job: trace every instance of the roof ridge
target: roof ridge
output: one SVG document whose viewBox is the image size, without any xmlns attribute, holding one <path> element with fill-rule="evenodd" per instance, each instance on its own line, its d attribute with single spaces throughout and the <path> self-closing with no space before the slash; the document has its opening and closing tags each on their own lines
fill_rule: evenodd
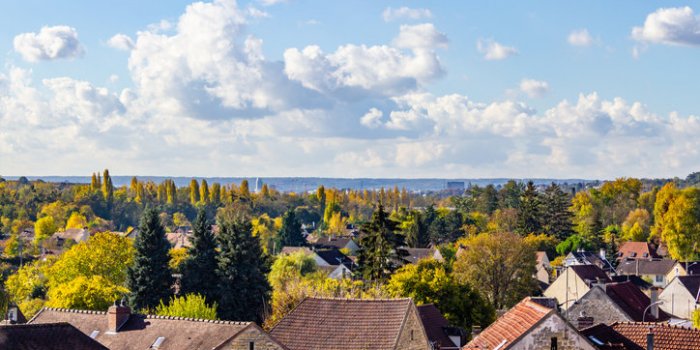
<svg viewBox="0 0 700 350">
<path fill-rule="evenodd" d="M 145 314 L 134 314 L 136 315 L 140 315 L 147 319 L 160 319 L 175 320 L 195 322 L 210 323 L 222 324 L 237 325 L 248 325 L 254 322 L 246 321 L 241 321 L 219 320 L 205 319 L 199 318 L 195 318 L 176 316 L 161 315 Z"/>
<path fill-rule="evenodd" d="M 390 301 L 412 301 L 412 298 L 406 297 L 408 298 L 375 298 L 371 299 L 355 298 L 331 297 L 318 297 L 315 296 L 311 297 L 307 297 L 303 300 L 309 299 L 322 300 L 329 300 L 352 301 L 371 302 Z"/>
<path fill-rule="evenodd" d="M 49 311 L 53 311 L 71 313 L 92 314 L 99 314 L 106 315 L 108 311 L 90 310 L 74 309 L 66 308 L 44 307 L 41 311 L 45 310 Z"/>
</svg>

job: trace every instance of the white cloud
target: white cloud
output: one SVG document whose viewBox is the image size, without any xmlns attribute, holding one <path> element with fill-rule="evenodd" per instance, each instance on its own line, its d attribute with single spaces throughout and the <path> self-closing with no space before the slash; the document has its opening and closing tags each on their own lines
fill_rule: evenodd
<svg viewBox="0 0 700 350">
<path fill-rule="evenodd" d="M 432 23 L 424 23 L 426 24 L 412 25 L 401 25 L 398 37 L 394 39 L 394 45 L 400 48 L 423 48 L 430 49 L 439 47 L 442 48 L 446 48 L 448 43 L 447 36 L 436 29 Z"/>
<path fill-rule="evenodd" d="M 278 4 L 287 2 L 287 0 L 257 0 L 264 6 L 270 6 Z"/>
<path fill-rule="evenodd" d="M 383 112 L 375 108 L 371 108 L 360 120 L 360 123 L 365 126 L 373 129 L 379 127 L 381 124 L 381 119 L 383 116 Z"/>
<path fill-rule="evenodd" d="M 568 43 L 573 46 L 580 46 L 584 47 L 589 46 L 593 44 L 594 40 L 589 33 L 587 29 L 583 28 L 585 29 L 580 29 L 572 31 L 567 38 Z"/>
<path fill-rule="evenodd" d="M 382 17 L 385 22 L 388 22 L 401 19 L 416 20 L 432 18 L 432 13 L 429 9 L 421 8 L 410 8 L 406 7 L 394 8 L 388 7 L 382 12 Z"/>
<path fill-rule="evenodd" d="M 696 46 L 700 45 L 700 16 L 696 16 L 692 8 L 688 7 L 681 7 L 677 8 L 661 8 L 654 12 L 648 15 L 642 27 L 634 27 L 632 30 L 632 38 L 638 41 L 643 42 L 676 45 L 681 45 Z"/>
<path fill-rule="evenodd" d="M 533 79 L 523 79 L 520 83 L 519 87 L 521 91 L 527 95 L 532 98 L 541 97 L 549 91 L 549 84 L 545 81 L 541 81 Z"/>
<path fill-rule="evenodd" d="M 84 50 L 79 41 L 77 31 L 71 27 L 61 25 L 51 27 L 45 26 L 37 33 L 22 33 L 14 37 L 14 49 L 27 61 L 34 62 L 45 60 L 66 59 L 79 57 L 83 55 Z"/>
<path fill-rule="evenodd" d="M 518 52 L 516 48 L 508 46 L 503 45 L 491 39 L 479 39 L 477 42 L 477 49 L 479 53 L 481 53 L 486 60 L 502 60 L 517 54 Z"/>
<path fill-rule="evenodd" d="M 107 42 L 107 45 L 115 49 L 124 51 L 128 51 L 134 48 L 134 41 L 128 36 L 124 34 L 118 33 L 110 38 Z"/>
<path fill-rule="evenodd" d="M 266 12 L 251 6 L 250 5 L 247 9 L 248 15 L 249 17 L 254 18 L 266 18 L 270 17 L 270 14 Z"/>
</svg>

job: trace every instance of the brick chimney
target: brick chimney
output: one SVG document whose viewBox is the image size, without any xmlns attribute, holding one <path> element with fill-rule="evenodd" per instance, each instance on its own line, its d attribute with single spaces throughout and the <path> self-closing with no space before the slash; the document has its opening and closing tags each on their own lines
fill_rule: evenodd
<svg viewBox="0 0 700 350">
<path fill-rule="evenodd" d="M 124 301 L 122 300 L 121 304 L 117 301 L 115 301 L 114 305 L 110 306 L 107 313 L 108 321 L 108 328 L 106 333 L 110 334 L 114 334 L 118 332 L 120 328 L 124 325 L 129 318 L 131 311 L 129 307 L 125 305 Z"/>
</svg>

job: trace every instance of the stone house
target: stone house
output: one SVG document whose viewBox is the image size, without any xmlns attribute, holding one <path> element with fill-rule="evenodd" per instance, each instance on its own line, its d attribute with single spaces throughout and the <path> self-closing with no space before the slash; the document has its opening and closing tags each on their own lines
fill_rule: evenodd
<svg viewBox="0 0 700 350">
<path fill-rule="evenodd" d="M 532 298 L 528 297 L 509 310 L 491 325 L 485 329 L 466 345 L 462 350 L 548 350 L 552 349 L 563 350 L 592 350 L 596 349 L 589 339 L 581 335 L 576 328 L 557 313 L 555 301 L 547 298 Z"/>
<path fill-rule="evenodd" d="M 371 300 L 320 298 L 306 298 L 291 312 L 282 319 L 270 332 L 272 336 L 280 341 L 291 350 L 399 350 L 431 350 L 429 340 L 416 307 L 411 299 L 381 299 Z"/>
<path fill-rule="evenodd" d="M 565 269 L 558 277 L 543 293 L 545 297 L 551 298 L 555 298 L 562 310 L 565 310 L 575 302 L 585 295 L 590 290 L 593 283 L 608 283 L 612 281 L 602 269 L 595 265 L 574 265 Z"/>
<path fill-rule="evenodd" d="M 615 322 L 639 322 L 643 321 L 656 322 L 667 320 L 671 317 L 656 305 L 649 307 L 652 303 L 658 301 L 658 291 L 653 289 L 651 298 L 646 295 L 633 283 L 628 281 L 619 283 L 593 284 L 589 291 L 564 312 L 566 319 L 580 329 L 586 328 L 599 323 L 611 324 Z"/>
<path fill-rule="evenodd" d="M 670 280 L 666 278 L 673 269 L 674 265 L 676 265 L 676 261 L 672 260 L 664 259 L 647 260 L 641 259 L 630 259 L 620 262 L 617 268 L 617 272 L 622 275 L 635 275 L 647 280 L 656 287 L 664 288 Z"/>
<path fill-rule="evenodd" d="M 700 295 L 700 275 L 690 275 L 688 276 L 679 276 L 674 278 L 659 295 L 659 299 L 663 301 L 661 308 L 665 311 L 681 318 L 688 319 L 692 319 L 692 314 L 698 306 Z"/>
<path fill-rule="evenodd" d="M 195 319 L 176 317 L 147 315 L 132 313 L 129 307 L 121 305 L 112 305 L 107 312 L 65 309 L 44 308 L 27 323 L 33 325 L 55 324 L 64 322 L 69 323 L 83 333 L 111 350 L 154 349 L 194 349 L 251 350 L 284 350 L 288 349 L 252 322 L 239 322 Z"/>
<path fill-rule="evenodd" d="M 589 339 L 601 350 L 643 350 L 647 349 L 660 350 L 683 350 L 700 349 L 700 330 L 689 328 L 670 325 L 665 323 L 631 322 L 617 322 L 610 325 L 600 324 L 586 329 L 580 332 Z"/>
</svg>

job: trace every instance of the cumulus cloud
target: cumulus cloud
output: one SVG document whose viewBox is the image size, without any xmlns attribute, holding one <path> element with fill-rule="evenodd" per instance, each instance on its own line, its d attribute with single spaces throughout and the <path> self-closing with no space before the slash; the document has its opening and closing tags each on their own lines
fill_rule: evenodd
<svg viewBox="0 0 700 350">
<path fill-rule="evenodd" d="M 371 108 L 360 120 L 361 124 L 369 128 L 378 128 L 381 124 L 381 119 L 384 113 L 376 108 Z"/>
<path fill-rule="evenodd" d="M 676 8 L 661 8 L 654 12 L 648 15 L 643 25 L 644 26 L 632 28 L 632 38 L 638 41 L 643 42 L 675 45 L 700 46 L 700 16 L 695 15 L 693 9 L 687 6 Z"/>
<path fill-rule="evenodd" d="M 128 36 L 124 34 L 118 33 L 110 38 L 107 42 L 107 45 L 118 50 L 127 51 L 133 49 L 134 43 L 132 39 Z"/>
<path fill-rule="evenodd" d="M 382 13 L 382 17 L 385 22 L 388 22 L 401 19 L 416 20 L 432 18 L 432 13 L 429 9 L 421 8 L 411 8 L 405 7 L 395 8 L 387 7 Z"/>
<path fill-rule="evenodd" d="M 594 40 L 590 34 L 589 34 L 588 30 L 584 28 L 585 29 L 580 29 L 572 31 L 567 38 L 568 43 L 573 46 L 580 46 L 584 47 L 589 46 L 593 44 Z"/>
<path fill-rule="evenodd" d="M 477 49 L 479 53 L 481 53 L 486 60 L 502 60 L 517 54 L 518 52 L 516 48 L 508 46 L 503 45 L 491 39 L 479 39 L 477 42 Z"/>
<path fill-rule="evenodd" d="M 20 34 L 15 37 L 13 42 L 15 51 L 19 53 L 23 59 L 29 62 L 36 62 L 44 60 L 67 59 L 83 56 L 84 50 L 78 39 L 78 34 L 75 28 L 62 25 L 49 27 L 44 25 L 38 33 L 29 32 Z"/>
<path fill-rule="evenodd" d="M 447 47 L 448 41 L 447 36 L 436 29 L 432 23 L 424 23 L 426 24 L 412 25 L 401 25 L 399 36 L 395 38 L 394 45 L 400 48 L 427 48 L 429 49 L 438 47 L 445 48 Z"/>
<path fill-rule="evenodd" d="M 525 93 L 527 95 L 532 98 L 541 97 L 549 91 L 549 85 L 546 81 L 542 81 L 533 79 L 523 79 L 520 83 L 519 87 L 521 92 Z"/>
</svg>

